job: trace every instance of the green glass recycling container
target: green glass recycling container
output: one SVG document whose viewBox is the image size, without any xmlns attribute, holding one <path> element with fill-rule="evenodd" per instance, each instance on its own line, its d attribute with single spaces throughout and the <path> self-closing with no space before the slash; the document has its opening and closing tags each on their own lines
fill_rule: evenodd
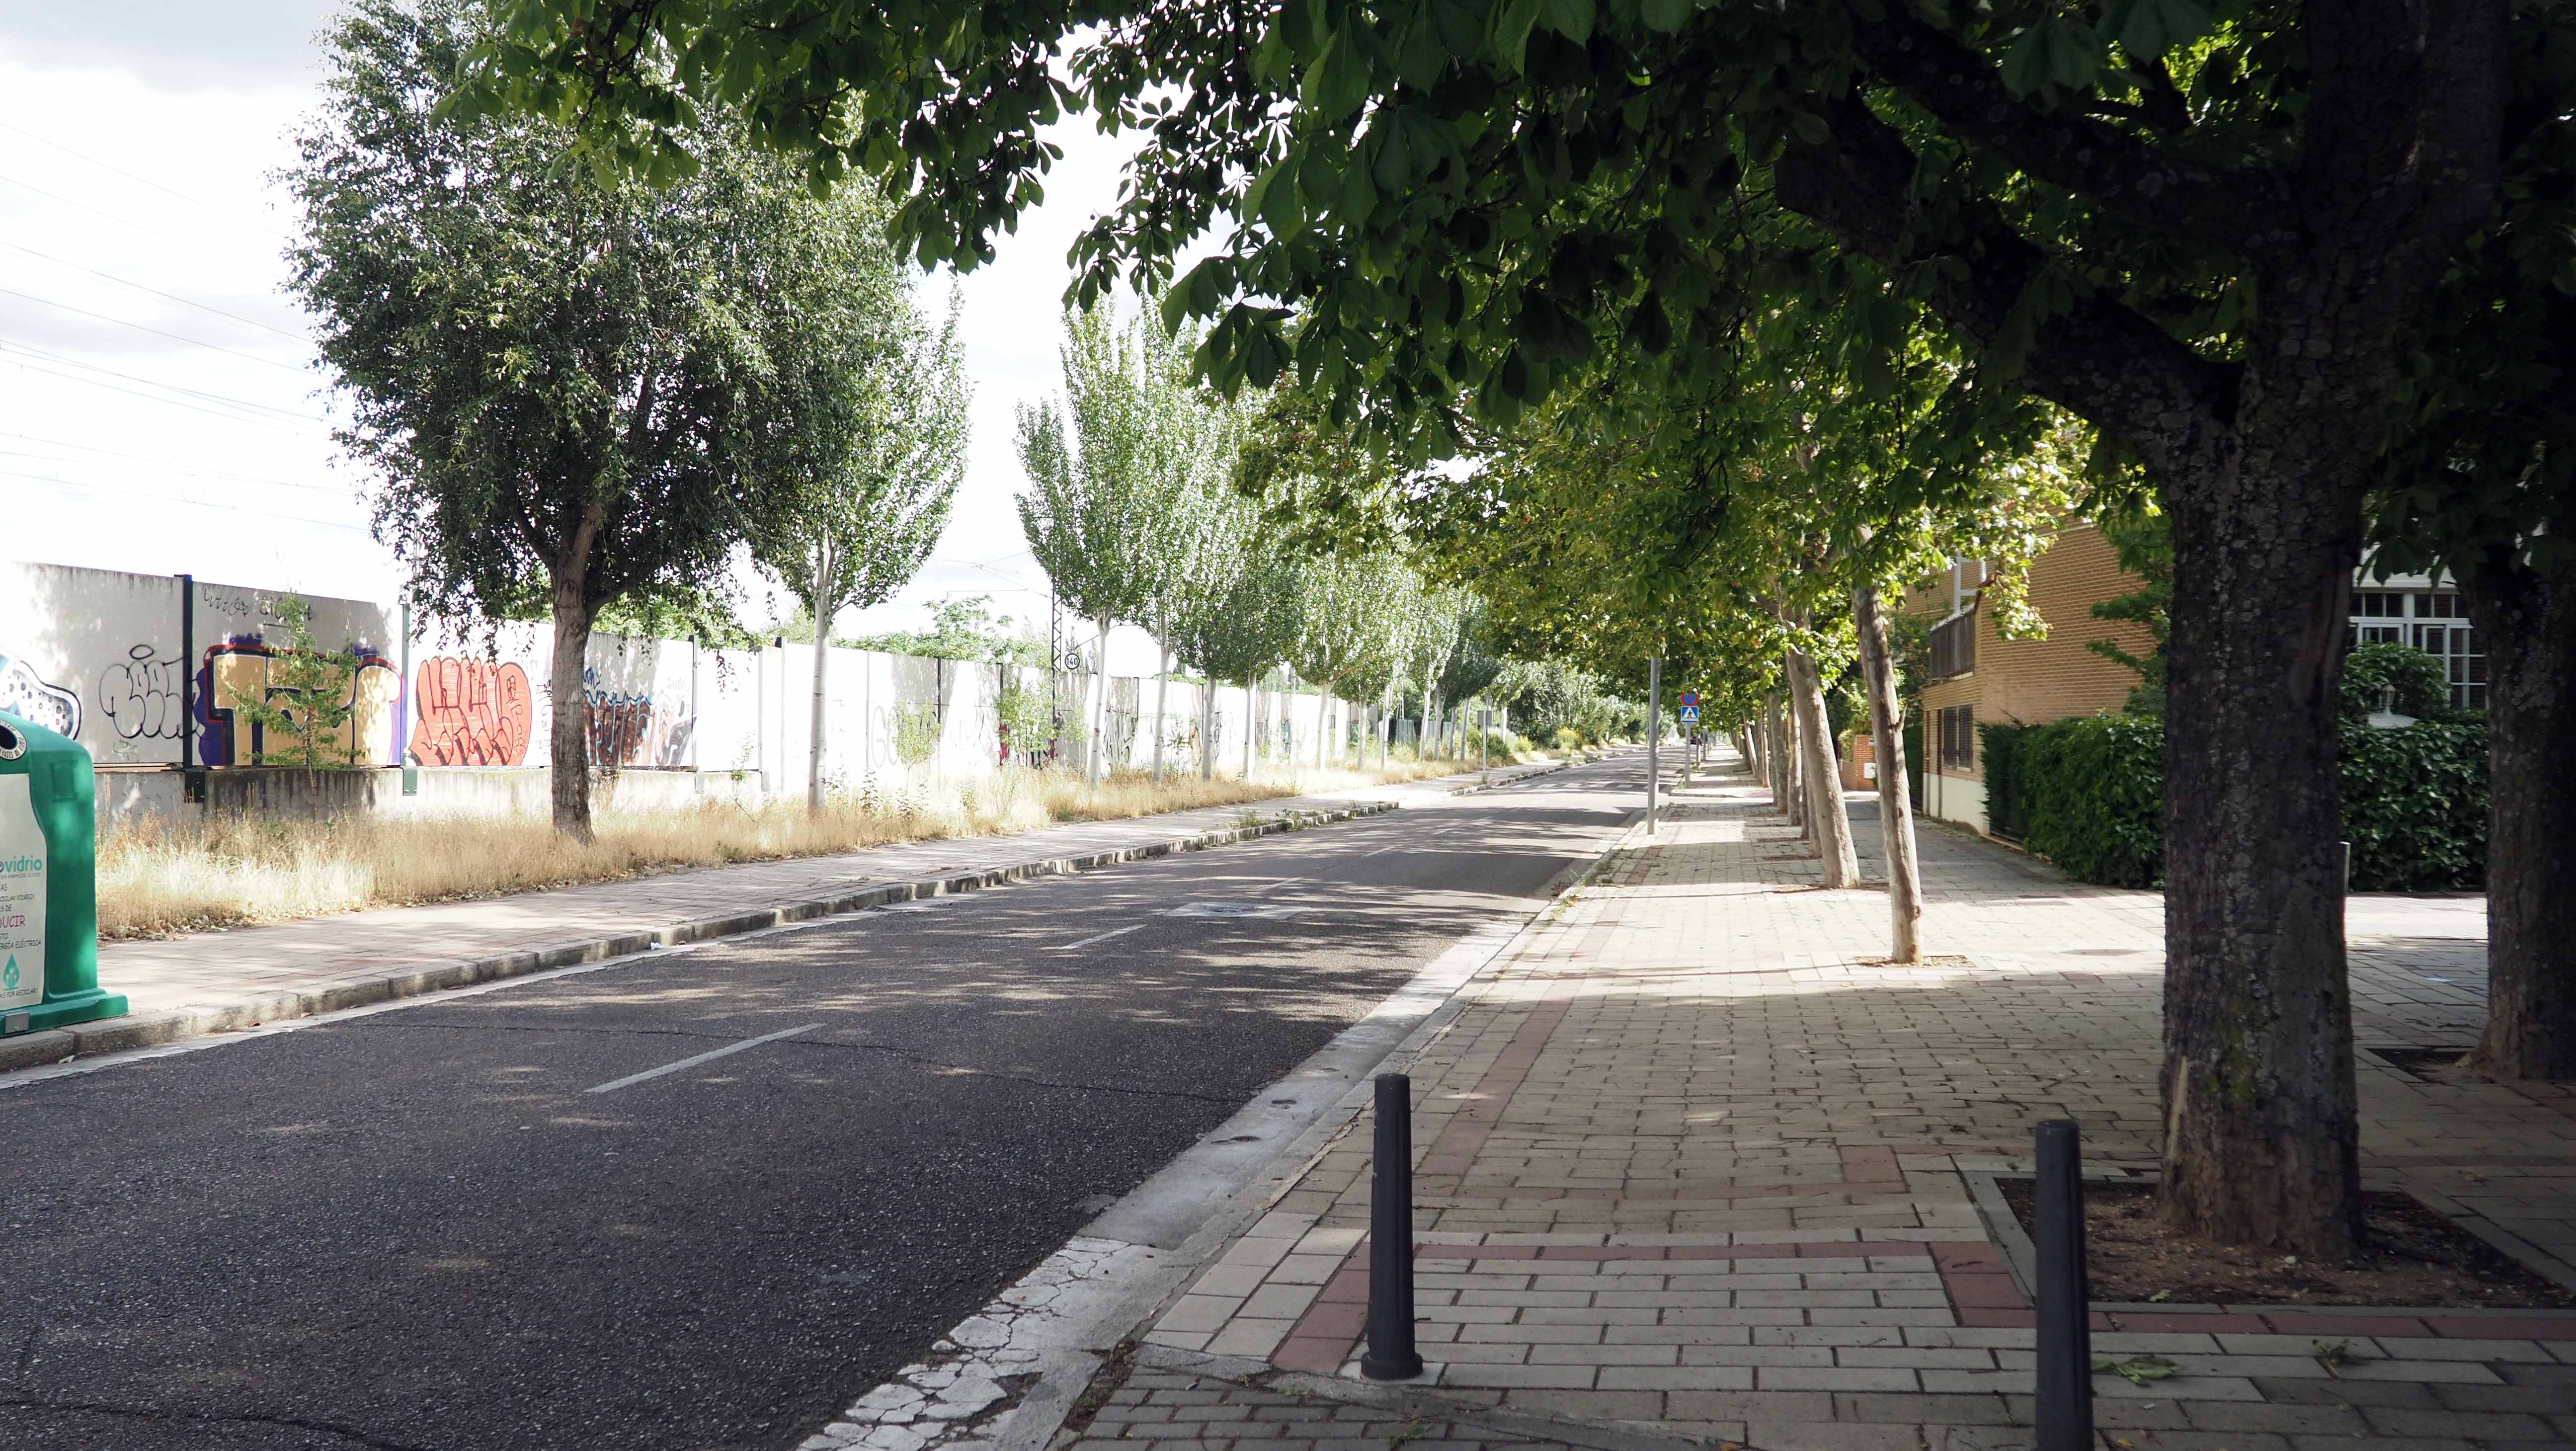
<svg viewBox="0 0 2576 1451">
<path fill-rule="evenodd" d="M 94 772 L 89 753 L 77 742 L 8 714 L 0 712 L 0 1038 L 125 1014 L 127 1000 L 97 987 Z"/>
</svg>

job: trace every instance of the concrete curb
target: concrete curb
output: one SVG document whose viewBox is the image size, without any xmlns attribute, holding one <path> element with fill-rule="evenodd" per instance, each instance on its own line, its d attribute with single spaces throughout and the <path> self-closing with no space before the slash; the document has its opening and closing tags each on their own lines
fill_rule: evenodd
<svg viewBox="0 0 2576 1451">
<path fill-rule="evenodd" d="M 1277 833 L 1392 812 L 1399 802 L 1364 802 L 1322 811 L 1291 809 L 1250 825 L 1180 836 L 1114 850 L 1038 859 L 966 873 L 881 884 L 827 897 L 792 900 L 772 907 L 578 938 L 554 944 L 450 962 L 412 965 L 390 974 L 358 974 L 240 998 L 0 1039 L 0 1074 L 415 997 L 668 947 L 713 940 L 908 901 L 975 891 L 1043 876 L 1063 875 L 1246 841 Z M 1569 762 L 1551 762 L 1458 782 L 1446 794 L 1466 795 L 1567 769 Z"/>
</svg>

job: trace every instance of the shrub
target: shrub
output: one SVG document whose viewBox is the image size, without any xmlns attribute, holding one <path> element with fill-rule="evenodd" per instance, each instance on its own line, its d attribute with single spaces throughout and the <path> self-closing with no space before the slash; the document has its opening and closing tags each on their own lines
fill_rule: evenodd
<svg viewBox="0 0 2576 1451">
<path fill-rule="evenodd" d="M 2023 731 L 2008 750 L 2025 845 L 2081 880 L 2108 885 L 2149 886 L 2161 879 L 2162 719 L 2151 716 L 2097 716 L 2063 721 Z"/>
<path fill-rule="evenodd" d="M 1563 752 L 1571 752 L 1581 749 L 1585 743 L 1582 733 L 1572 726 L 1559 726 L 1554 735 L 1554 744 L 1556 749 Z"/>
<path fill-rule="evenodd" d="M 2351 884 L 2355 890 L 2434 890 L 2480 886 L 2484 881 L 2488 798 L 2488 742 L 2485 721 L 2474 717 L 2451 721 L 2426 720 L 2397 731 L 2347 723 L 2341 730 L 2340 786 L 2345 834 L 2352 845 Z"/>
<path fill-rule="evenodd" d="M 2395 710 L 2420 719 L 2444 717 L 2450 713 L 2450 693 L 2444 662 L 2430 653 L 2396 642 L 2375 642 L 2358 646 L 2346 656 L 2342 670 L 2339 705 L 2346 720 L 2361 721 L 2382 706 L 2383 690 L 2393 688 Z"/>
<path fill-rule="evenodd" d="M 2018 752 L 2021 739 L 2030 728 L 2016 725 L 1980 725 L 1978 731 L 1986 798 L 1989 833 L 2014 841 L 2024 841 L 2028 832 L 2028 797 L 2019 773 Z"/>
<path fill-rule="evenodd" d="M 1989 810 L 1995 810 L 1997 762 L 2004 762 L 2006 812 L 2023 829 L 2022 842 L 2080 880 L 2106 885 L 2149 886 L 2161 881 L 2162 719 L 2149 716 L 2096 716 L 2031 728 L 2001 728 L 1986 738 Z M 2351 886 L 2363 891 L 2474 889 L 2484 879 L 2487 800 L 2487 731 L 2483 719 L 2471 717 L 2384 731 L 2351 721 L 2341 727 L 2339 781 L 2344 838 L 2352 843 Z"/>
<path fill-rule="evenodd" d="M 936 702 L 899 704 L 894 708 L 895 748 L 898 759 L 907 765 L 925 765 L 937 754 L 943 729 L 939 708 Z"/>
</svg>

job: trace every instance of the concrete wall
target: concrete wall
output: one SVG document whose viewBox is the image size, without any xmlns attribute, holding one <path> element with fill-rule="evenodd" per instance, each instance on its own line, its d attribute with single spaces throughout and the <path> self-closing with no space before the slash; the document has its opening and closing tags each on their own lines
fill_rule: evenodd
<svg viewBox="0 0 2576 1451">
<path fill-rule="evenodd" d="M 242 699 L 268 699 L 275 658 L 288 639 L 279 610 L 283 592 L 117 572 L 0 561 L 0 708 L 74 735 L 98 762 L 101 823 L 189 810 L 181 762 L 205 768 L 205 806 L 279 814 L 545 811 L 553 700 L 551 628 L 520 622 L 466 631 L 410 620 L 396 603 L 309 597 L 315 644 L 353 657 L 352 720 L 335 745 L 354 769 L 313 776 L 258 765 L 265 733 L 234 707 Z M 815 647 L 790 643 L 743 651 L 705 650 L 691 643 L 597 635 L 588 643 L 579 703 L 594 769 L 612 772 L 607 798 L 629 803 L 805 793 L 812 772 Z M 1113 769 L 1150 766 L 1159 717 L 1167 770 L 1196 772 L 1201 744 L 1200 685 L 1120 676 L 1108 680 L 1104 739 L 1088 741 L 1094 676 L 832 648 L 826 670 L 825 777 L 831 789 L 853 792 L 906 767 L 905 742 L 929 741 L 922 765 L 953 777 L 991 772 L 1003 762 L 999 707 L 1007 684 L 1052 697 L 1069 730 L 1053 741 L 1010 742 L 1012 760 L 1084 768 L 1096 743 Z M 1240 770 L 1247 735 L 1259 733 L 1262 760 L 1313 763 L 1320 739 L 1346 753 L 1359 729 L 1355 708 L 1308 693 L 1260 692 L 1249 708 L 1240 687 L 1218 686 L 1205 742 L 1220 769 Z M 413 793 L 402 793 L 400 765 L 415 767 Z"/>
</svg>

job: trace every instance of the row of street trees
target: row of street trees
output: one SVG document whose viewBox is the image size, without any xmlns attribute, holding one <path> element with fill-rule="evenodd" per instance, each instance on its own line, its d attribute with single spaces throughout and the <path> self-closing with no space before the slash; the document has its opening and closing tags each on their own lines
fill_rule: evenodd
<svg viewBox="0 0 2576 1451">
<path fill-rule="evenodd" d="M 964 467 L 966 392 L 954 323 L 927 318 L 887 234 L 888 208 L 860 183 L 816 195 L 798 170 L 747 145 L 737 127 L 713 116 L 690 132 L 698 163 L 663 186 L 564 164 L 574 133 L 541 119 L 454 114 L 444 103 L 469 52 L 493 37 L 482 9 L 463 0 L 360 0 L 331 29 L 326 104 L 300 136 L 292 182 L 305 228 L 291 255 L 294 288 L 317 321 L 318 350 L 349 406 L 341 441 L 379 475 L 374 525 L 412 573 L 416 602 L 449 619 L 552 618 L 552 816 L 565 833 L 591 834 L 583 658 L 600 612 L 719 598 L 745 547 L 819 618 L 884 599 L 914 574 L 937 536 Z M 823 683 L 817 666 L 815 804 L 823 786 Z"/>
<path fill-rule="evenodd" d="M 1865 401 L 1909 398 L 1919 348 L 1951 371 L 1899 451 L 1935 481 L 2011 456 L 2035 400 L 2059 407 L 2095 431 L 2101 467 L 2140 470 L 2173 525 L 2168 680 L 2163 1216 L 2187 1235 L 2341 1262 L 2359 1236 L 2358 1133 L 2338 854 L 2336 685 L 2347 591 L 2372 509 L 2438 521 L 2429 547 L 2536 643 L 2489 655 L 2500 713 L 2493 799 L 2506 815 L 2562 800 L 2564 722 L 2576 719 L 2562 518 L 2569 487 L 2563 349 L 2547 333 L 2575 259 L 2576 4 L 2254 4 L 2247 0 L 1999 0 L 1979 5 L 1392 0 L 1372 6 L 1210 6 L 1179 0 L 1020 6 L 996 30 L 917 3 L 777 23 L 763 0 L 510 0 L 512 41 L 485 57 L 489 94 L 589 126 L 602 155 L 665 166 L 692 143 L 674 123 L 702 99 L 744 104 L 759 135 L 805 153 L 822 175 L 862 166 L 905 188 L 904 235 L 924 259 L 972 261 L 1030 199 L 1052 154 L 1036 133 L 1071 102 L 1149 131 L 1118 208 L 1081 243 L 1082 295 L 1167 276 L 1184 247 L 1221 233 L 1173 292 L 1210 329 L 1195 359 L 1221 385 L 1269 387 L 1291 371 L 1407 456 L 1456 451 L 1546 405 L 1607 425 L 1634 415 L 1583 399 L 1586 382 L 1645 365 L 1678 382 L 1673 411 L 1769 405 L 1737 388 L 1748 322 L 1804 310 L 1825 335 L 1818 380 Z M 2480 1060 L 2497 1075 L 2576 1075 L 2576 945 L 2523 865 L 2499 861 L 2492 1026 Z M 1686 476 L 1618 547 L 1686 564 L 1720 505 Z M 2576 845 L 2500 815 L 2495 846 L 2561 868 Z M 1875 543 L 1897 513 L 1827 534 Z M 1729 575 L 1791 616 L 1796 597 Z M 1641 638 L 1663 625 L 1621 600 Z"/>
<path fill-rule="evenodd" d="M 1300 550 L 1237 487 L 1240 455 L 1268 421 L 1248 404 L 1229 401 L 1196 382 L 1188 343 L 1141 315 L 1122 325 L 1106 303 L 1068 315 L 1063 396 L 1020 409 L 1017 443 L 1029 486 L 1019 502 L 1024 533 L 1060 599 L 1093 624 L 1101 651 L 1088 710 L 1089 773 L 1096 782 L 1106 769 L 1107 635 L 1120 623 L 1145 628 L 1160 646 L 1151 769 L 1159 780 L 1165 768 L 1169 676 L 1175 662 L 1208 680 L 1240 683 L 1251 720 L 1258 681 L 1284 665 L 1331 697 L 1365 703 L 1371 715 L 1366 732 L 1384 754 L 1398 695 L 1409 683 L 1426 697 L 1424 728 L 1430 730 L 1450 659 L 1472 621 L 1464 591 L 1427 585 L 1390 547 Z M 1200 742 L 1213 739 L 1213 693 L 1201 691 Z M 1202 776 L 1213 773 L 1216 756 L 1203 745 L 1197 759 Z M 1326 763 L 1327 741 L 1318 729 L 1315 763 Z M 1244 771 L 1253 769 L 1249 734 Z"/>
</svg>

